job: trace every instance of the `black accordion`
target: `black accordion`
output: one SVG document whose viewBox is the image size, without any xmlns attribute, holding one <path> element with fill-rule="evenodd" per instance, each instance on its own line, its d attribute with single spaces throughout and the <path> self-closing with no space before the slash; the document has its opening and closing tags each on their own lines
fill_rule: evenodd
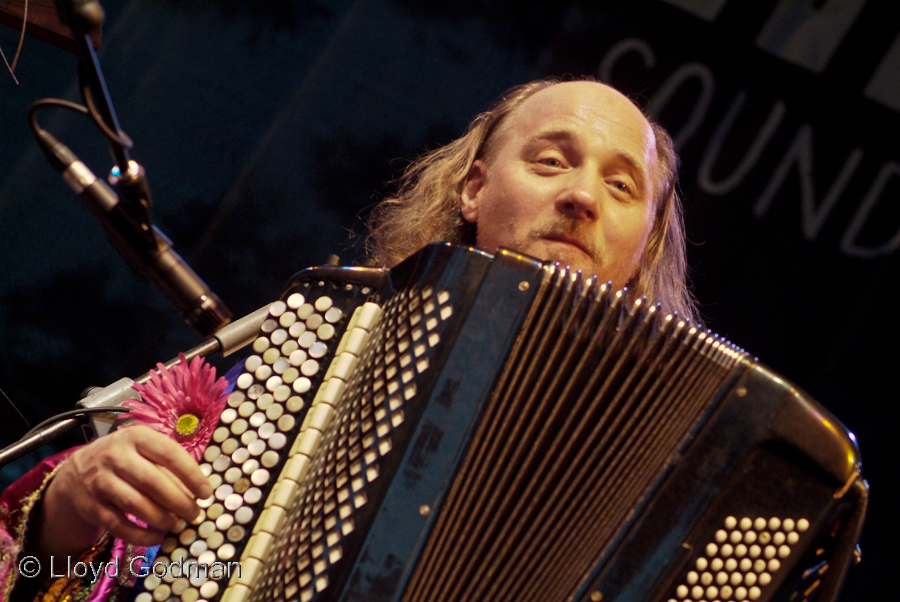
<svg viewBox="0 0 900 602">
<path fill-rule="evenodd" d="M 311 601 L 400 602 L 524 602 L 833 601 L 854 554 L 868 495 L 854 438 L 831 414 L 736 346 L 642 300 L 636 301 L 565 268 L 502 250 L 495 256 L 450 245 L 431 245 L 392 270 L 325 266 L 299 272 L 271 308 L 201 465 L 216 490 L 198 521 L 165 539 L 155 563 L 181 567 L 182 573 L 160 571 L 145 578 L 137 602 L 307 602 Z"/>
</svg>

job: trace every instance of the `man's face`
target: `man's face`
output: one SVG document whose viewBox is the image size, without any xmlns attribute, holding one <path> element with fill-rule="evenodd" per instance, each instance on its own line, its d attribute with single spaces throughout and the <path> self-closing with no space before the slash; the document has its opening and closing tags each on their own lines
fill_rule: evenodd
<svg viewBox="0 0 900 602">
<path fill-rule="evenodd" d="M 494 149 L 486 161 L 476 161 L 464 182 L 461 211 L 464 219 L 477 224 L 477 247 L 493 252 L 501 245 L 546 260 L 558 261 L 622 288 L 636 273 L 654 220 L 653 196 L 657 162 L 654 135 L 648 122 L 630 101 L 612 88 L 593 82 L 567 82 L 538 91 L 513 112 L 495 134 Z"/>
</svg>

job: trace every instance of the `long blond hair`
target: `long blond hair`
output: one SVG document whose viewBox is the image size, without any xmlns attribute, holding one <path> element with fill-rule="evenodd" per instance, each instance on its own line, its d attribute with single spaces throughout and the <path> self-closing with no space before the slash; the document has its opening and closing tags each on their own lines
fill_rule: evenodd
<svg viewBox="0 0 900 602">
<path fill-rule="evenodd" d="M 466 177 L 475 160 L 489 157 L 496 133 L 507 117 L 538 91 L 560 83 L 560 79 L 550 78 L 535 81 L 512 88 L 487 111 L 478 115 L 460 138 L 424 155 L 411 163 L 400 178 L 396 195 L 383 201 L 374 208 L 369 220 L 368 251 L 375 260 L 386 266 L 393 266 L 428 243 L 443 241 L 475 246 L 476 226 L 463 219 L 460 212 L 460 194 Z M 655 217 L 638 273 L 627 285 L 632 294 L 658 301 L 666 312 L 676 312 L 683 317 L 697 319 L 697 313 L 693 298 L 687 286 L 687 268 L 682 206 L 677 190 L 679 160 L 670 135 L 659 125 L 651 121 L 656 143 L 658 165 L 654 197 Z"/>
</svg>

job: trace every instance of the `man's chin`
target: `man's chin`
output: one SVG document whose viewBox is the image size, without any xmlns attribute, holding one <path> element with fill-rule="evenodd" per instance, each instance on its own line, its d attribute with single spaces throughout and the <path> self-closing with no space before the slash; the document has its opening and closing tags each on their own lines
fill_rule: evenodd
<svg viewBox="0 0 900 602">
<path fill-rule="evenodd" d="M 586 253 L 576 246 L 566 243 L 550 240 L 542 240 L 530 246 L 533 247 L 529 253 L 541 259 L 557 262 L 564 266 L 568 266 L 574 270 L 581 270 L 585 275 L 592 276 L 598 273 L 598 266 Z"/>
</svg>

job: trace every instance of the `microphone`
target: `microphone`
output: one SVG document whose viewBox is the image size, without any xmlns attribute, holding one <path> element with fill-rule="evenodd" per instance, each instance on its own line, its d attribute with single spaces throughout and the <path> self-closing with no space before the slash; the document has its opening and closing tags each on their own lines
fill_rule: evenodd
<svg viewBox="0 0 900 602">
<path fill-rule="evenodd" d="M 188 265 L 171 248 L 172 242 L 151 223 L 146 188 L 142 186 L 145 202 L 128 203 L 124 201 L 104 182 L 95 176 L 85 164 L 68 148 L 45 130 L 39 130 L 36 134 L 37 141 L 53 166 L 103 226 L 108 239 L 133 270 L 148 277 L 153 285 L 171 302 L 189 325 L 204 338 L 231 321 L 231 312 Z M 143 170 L 132 161 L 137 170 L 129 169 L 133 180 L 142 178 Z"/>
</svg>

